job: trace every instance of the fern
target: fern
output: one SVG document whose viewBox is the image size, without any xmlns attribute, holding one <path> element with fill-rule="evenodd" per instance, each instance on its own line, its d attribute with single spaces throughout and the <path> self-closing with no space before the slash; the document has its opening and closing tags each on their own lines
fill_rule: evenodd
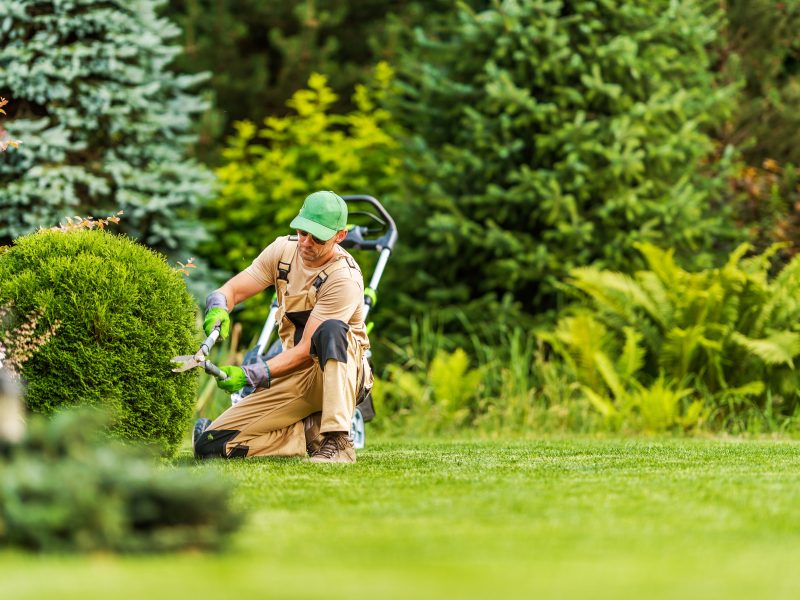
<svg viewBox="0 0 800 600">
<path fill-rule="evenodd" d="M 681 380 L 689 373 L 694 358 L 705 350 L 717 351 L 721 350 L 722 344 L 706 337 L 706 327 L 702 325 L 694 325 L 685 329 L 678 327 L 672 328 L 664 337 L 658 365 L 672 374 L 674 378 Z"/>
<path fill-rule="evenodd" d="M 773 334 L 763 339 L 755 339 L 749 338 L 737 332 L 733 333 L 732 338 L 735 342 L 745 348 L 753 355 L 759 358 L 767 365 L 780 365 L 785 364 L 794 369 L 793 358 L 800 353 L 800 334 L 788 331 L 782 331 Z"/>
<path fill-rule="evenodd" d="M 604 308 L 613 313 L 617 313 L 621 315 L 630 315 L 632 311 L 639 307 L 644 309 L 654 319 L 662 324 L 660 312 L 649 297 L 633 278 L 622 273 L 603 271 L 592 268 L 578 268 L 573 270 L 571 283 L 576 287 L 592 297 L 597 305 Z"/>
<path fill-rule="evenodd" d="M 552 336 L 543 334 L 543 339 L 550 342 L 559 354 L 575 372 L 580 373 L 579 380 L 594 388 L 602 386 L 602 378 L 597 366 L 597 356 L 604 354 L 604 346 L 607 342 L 607 328 L 591 315 L 584 312 L 563 319 L 559 322 L 556 330 Z"/>
<path fill-rule="evenodd" d="M 458 427 L 466 421 L 470 413 L 471 400 L 475 398 L 482 376 L 479 370 L 469 370 L 469 357 L 463 349 L 457 348 L 453 353 L 439 352 L 432 361 L 428 374 L 428 379 L 438 408 L 447 422 L 451 425 Z"/>
<path fill-rule="evenodd" d="M 750 247 L 744 243 L 732 252 L 723 266 L 690 274 L 675 263 L 672 250 L 663 250 L 649 244 L 638 244 L 648 268 L 631 275 L 588 267 L 573 270 L 568 284 L 580 295 L 552 330 L 540 334 L 540 339 L 551 347 L 579 383 L 587 401 L 606 418 L 621 419 L 633 427 L 658 430 L 673 426 L 692 427 L 713 413 L 721 424 L 729 422 L 741 411 L 765 406 L 769 398 L 772 413 L 789 419 L 798 407 L 799 372 L 795 371 L 795 359 L 800 352 L 800 258 L 795 258 L 776 276 L 770 277 L 772 259 L 781 246 L 774 245 L 761 254 L 747 257 Z M 689 396 L 695 398 L 691 404 L 683 400 Z"/>
<path fill-rule="evenodd" d="M 771 293 L 764 305 L 755 324 L 755 329 L 759 332 L 763 331 L 769 323 L 774 328 L 782 329 L 795 325 L 796 321 L 796 315 L 800 313 L 800 253 L 791 260 L 775 278 L 770 288 Z"/>
<path fill-rule="evenodd" d="M 652 244 L 648 243 L 636 243 L 635 247 L 643 256 L 652 272 L 664 286 L 668 290 L 674 290 L 682 285 L 682 279 L 689 274 L 679 268 L 674 261 L 674 250 L 670 250 L 664 251 Z"/>
<path fill-rule="evenodd" d="M 388 376 L 385 380 L 377 382 L 374 395 L 379 410 L 391 414 L 396 414 L 403 423 L 405 432 L 420 434 L 429 434 L 455 430 L 471 421 L 481 389 L 483 369 L 470 369 L 469 358 L 464 349 L 458 348 L 453 353 L 439 350 L 426 370 L 407 370 L 397 365 L 391 365 L 388 369 Z"/>
<path fill-rule="evenodd" d="M 639 421 L 640 428 L 646 431 L 655 432 L 664 431 L 678 425 L 689 427 L 696 425 L 701 412 L 700 408 L 694 408 L 692 404 L 684 415 L 681 406 L 681 400 L 694 392 L 691 388 L 673 389 L 663 377 L 659 377 L 650 387 L 637 386 L 636 390 L 626 397 L 626 409 L 630 416 L 629 421 Z"/>
<path fill-rule="evenodd" d="M 636 279 L 644 293 L 646 293 L 655 309 L 653 320 L 663 328 L 670 327 L 674 319 L 675 308 L 668 293 L 668 284 L 653 271 L 642 271 L 636 274 Z"/>
<path fill-rule="evenodd" d="M 631 327 L 624 327 L 623 332 L 625 339 L 622 351 L 616 365 L 616 369 L 625 380 L 633 378 L 644 365 L 645 355 L 645 351 L 640 344 L 643 336 Z"/>
</svg>

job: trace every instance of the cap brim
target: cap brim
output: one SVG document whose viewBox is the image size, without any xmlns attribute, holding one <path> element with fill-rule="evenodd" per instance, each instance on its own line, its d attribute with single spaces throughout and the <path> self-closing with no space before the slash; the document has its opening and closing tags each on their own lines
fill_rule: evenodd
<svg viewBox="0 0 800 600">
<path fill-rule="evenodd" d="M 310 220 L 298 215 L 290 224 L 291 228 L 308 232 L 313 236 L 325 241 L 329 240 L 336 235 L 337 231 Z"/>
</svg>

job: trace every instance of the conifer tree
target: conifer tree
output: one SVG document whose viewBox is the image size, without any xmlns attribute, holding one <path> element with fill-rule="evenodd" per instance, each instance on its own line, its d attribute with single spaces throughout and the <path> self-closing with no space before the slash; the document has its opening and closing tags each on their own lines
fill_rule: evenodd
<svg viewBox="0 0 800 600">
<path fill-rule="evenodd" d="M 403 229 L 406 241 L 404 259 L 417 265 L 416 277 L 405 286 L 427 310 L 431 305 L 464 307 L 471 303 L 509 298 L 531 315 L 557 306 L 559 285 L 573 266 L 595 263 L 614 269 L 635 268 L 634 242 L 648 240 L 674 248 L 695 264 L 707 264 L 712 247 L 732 231 L 715 207 L 702 162 L 715 150 L 707 131 L 730 112 L 732 90 L 716 87 L 706 48 L 715 38 L 714 22 L 694 2 L 494 0 L 486 10 L 474 10 L 462 2 L 458 11 L 416 34 L 414 46 L 397 70 L 402 92 L 394 108 L 400 123 L 413 133 L 406 150 L 410 159 L 405 180 L 420 183 L 407 197 L 412 204 Z M 484 309 L 476 321 L 487 321 Z"/>
<path fill-rule="evenodd" d="M 180 48 L 168 42 L 180 32 L 174 25 L 156 14 L 164 0 L 6 0 L 0 4 L 0 95 L 14 99 L 6 126 L 11 136 L 25 141 L 18 151 L 6 154 L 0 165 L 0 244 L 41 226 L 54 225 L 68 215 L 86 216 L 126 211 L 122 230 L 161 251 L 184 250 L 202 233 L 192 219 L 202 197 L 208 193 L 210 177 L 206 169 L 187 157 L 192 118 L 205 107 L 192 90 L 205 76 L 177 76 L 169 67 Z"/>
</svg>

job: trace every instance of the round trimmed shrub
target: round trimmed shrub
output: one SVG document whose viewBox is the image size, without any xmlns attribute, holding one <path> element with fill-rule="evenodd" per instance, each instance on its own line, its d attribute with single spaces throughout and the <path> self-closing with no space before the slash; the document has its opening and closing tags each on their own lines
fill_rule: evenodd
<svg viewBox="0 0 800 600">
<path fill-rule="evenodd" d="M 18 238 L 0 257 L 0 305 L 11 300 L 21 316 L 40 308 L 43 312 L 39 327 L 47 328 L 57 321 L 62 322 L 54 337 L 41 347 L 21 370 L 26 382 L 26 402 L 31 411 L 47 414 L 66 406 L 87 405 L 103 406 L 114 415 L 111 431 L 123 437 L 160 443 L 167 455 L 174 453 L 191 420 L 197 383 L 197 369 L 183 374 L 172 374 L 170 360 L 175 355 L 193 353 L 199 346 L 195 304 L 180 274 L 173 270 L 163 257 L 125 237 L 99 230 L 45 231 Z"/>
</svg>

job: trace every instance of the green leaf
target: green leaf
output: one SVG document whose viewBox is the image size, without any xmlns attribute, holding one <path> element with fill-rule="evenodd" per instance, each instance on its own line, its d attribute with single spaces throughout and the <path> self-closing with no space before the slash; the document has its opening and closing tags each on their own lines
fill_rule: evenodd
<svg viewBox="0 0 800 600">
<path fill-rule="evenodd" d="M 581 389 L 592 406 L 605 417 L 608 418 L 615 416 L 618 412 L 611 401 L 601 396 L 588 387 L 582 385 Z"/>
<path fill-rule="evenodd" d="M 766 387 L 763 381 L 753 381 L 746 384 L 732 388 L 725 389 L 726 394 L 737 396 L 759 396 L 764 393 Z"/>
<path fill-rule="evenodd" d="M 622 377 L 626 379 L 634 377 L 644 364 L 645 356 L 645 350 L 639 345 L 644 336 L 631 327 L 624 327 L 623 330 L 625 340 L 622 353 L 617 361 L 616 368 Z"/>
<path fill-rule="evenodd" d="M 762 339 L 753 339 L 734 331 L 731 339 L 753 355 L 758 357 L 768 365 L 777 365 L 784 364 L 794 368 L 793 359 L 800 351 L 800 334 L 788 331 L 780 331 Z"/>
</svg>

